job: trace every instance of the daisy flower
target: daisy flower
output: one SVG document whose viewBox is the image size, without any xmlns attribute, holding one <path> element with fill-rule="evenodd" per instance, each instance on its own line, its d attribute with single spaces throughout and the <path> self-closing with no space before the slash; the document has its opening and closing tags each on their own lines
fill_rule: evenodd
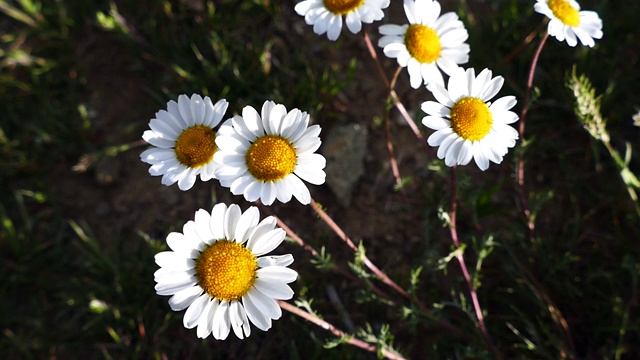
<svg viewBox="0 0 640 360">
<path fill-rule="evenodd" d="M 538 0 L 534 6 L 535 11 L 546 16 L 550 19 L 548 26 L 548 33 L 559 41 L 566 41 L 569 46 L 574 47 L 577 43 L 577 38 L 584 46 L 593 47 L 595 44 L 594 39 L 601 39 L 603 35 L 602 28 L 602 21 L 596 12 L 592 11 L 580 11 L 580 5 L 575 0 Z"/>
<path fill-rule="evenodd" d="M 342 16 L 346 16 L 345 20 L 347 27 L 352 33 L 357 34 L 361 29 L 363 23 L 370 23 L 381 20 L 384 16 L 382 9 L 388 8 L 391 0 L 306 0 L 299 3 L 295 6 L 295 10 L 299 15 L 304 16 L 305 22 L 309 25 L 313 25 L 313 29 L 316 34 L 321 35 L 326 32 L 329 40 L 335 41 L 339 36 L 342 29 Z"/>
<path fill-rule="evenodd" d="M 210 98 L 194 94 L 190 98 L 185 95 L 180 95 L 177 103 L 173 100 L 168 102 L 166 111 L 161 109 L 149 123 L 150 130 L 144 132 L 142 138 L 154 147 L 141 153 L 140 157 L 143 162 L 150 164 L 149 173 L 153 176 L 162 176 L 161 184 L 169 186 L 177 182 L 180 190 L 186 191 L 193 186 L 199 174 L 202 181 L 207 181 L 213 178 L 216 167 L 212 160 L 217 148 L 215 143 L 216 133 L 214 129 L 220 122 L 226 111 L 228 103 L 224 98 L 213 104 Z"/>
<path fill-rule="evenodd" d="M 324 184 L 326 159 L 321 155 L 313 153 L 322 145 L 319 136 L 321 129 L 317 124 L 308 127 L 309 115 L 297 109 L 288 112 L 284 106 L 267 100 L 263 105 L 260 115 L 252 106 L 246 106 L 242 112 L 242 116 L 235 116 L 220 128 L 216 140 L 218 150 L 214 156 L 214 160 L 219 166 L 215 173 L 216 178 L 235 195 L 243 194 L 247 201 L 255 201 L 259 199 L 266 205 L 271 205 L 276 198 L 282 202 L 288 202 L 293 195 L 303 204 L 309 204 L 311 199 L 309 191 L 302 180 L 317 185 Z"/>
<path fill-rule="evenodd" d="M 515 96 L 507 96 L 497 99 L 493 104 L 489 102 L 500 90 L 504 82 L 503 77 L 499 76 L 492 78 L 492 72 L 485 68 L 476 78 L 474 68 L 465 71 L 461 69 L 450 77 L 447 89 L 437 84 L 433 85 L 433 94 L 437 102 L 431 101 L 424 102 L 420 108 L 429 115 L 423 118 L 422 123 L 430 129 L 436 130 L 428 139 L 428 144 L 435 147 L 439 146 L 437 153 L 438 158 L 444 159 L 447 166 L 460 165 L 466 165 L 473 158 L 480 169 L 484 171 L 489 167 L 489 160 L 499 165 L 509 148 L 513 147 L 518 136 L 518 132 L 512 127 L 508 125 L 518 120 L 518 116 L 510 110 L 516 103 Z"/>
<path fill-rule="evenodd" d="M 399 65 L 407 68 L 410 76 L 410 83 L 413 88 L 417 88 L 423 83 L 429 87 L 431 83 L 445 85 L 441 71 L 450 76 L 459 68 L 459 64 L 468 63 L 470 47 L 465 42 L 468 37 L 468 33 L 463 24 L 455 13 L 451 12 L 440 15 L 441 7 L 439 1 L 427 0 L 404 0 L 404 9 L 410 24 L 401 25 L 389 24 L 380 26 L 379 31 L 382 35 L 377 46 L 382 47 L 385 55 L 391 58 L 396 58 Z"/>
<path fill-rule="evenodd" d="M 239 206 L 220 203 L 213 207 L 211 214 L 202 208 L 196 212 L 194 221 L 189 221 L 184 225 L 182 233 L 172 232 L 167 237 L 167 244 L 171 250 L 156 254 L 155 261 L 161 267 L 154 274 L 156 284 L 155 289 L 158 295 L 171 296 L 168 303 L 173 311 L 186 310 L 183 320 L 184 326 L 189 329 L 196 327 L 198 338 L 207 338 L 211 333 L 215 339 L 225 340 L 232 329 L 239 339 L 251 334 L 250 322 L 263 331 L 270 329 L 273 320 L 280 318 L 282 313 L 275 299 L 292 299 L 293 291 L 287 284 L 297 279 L 297 272 L 286 267 L 294 261 L 292 255 L 263 256 L 276 248 L 285 238 L 285 231 L 276 227 L 276 218 L 268 217 L 259 222 L 259 210 L 254 206 L 242 213 Z"/>
</svg>

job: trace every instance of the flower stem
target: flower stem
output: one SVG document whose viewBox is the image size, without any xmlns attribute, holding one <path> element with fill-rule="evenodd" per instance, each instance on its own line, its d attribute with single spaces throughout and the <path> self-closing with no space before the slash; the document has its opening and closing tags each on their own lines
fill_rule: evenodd
<svg viewBox="0 0 640 360">
<path fill-rule="evenodd" d="M 276 300 L 282 309 L 290 312 L 322 328 L 331 332 L 337 337 L 344 339 L 347 343 L 365 350 L 376 353 L 380 350 L 377 347 L 373 345 L 356 338 L 352 335 L 348 334 L 326 321 L 321 319 L 315 315 L 281 300 Z M 380 349 L 381 353 L 388 359 L 396 360 L 405 359 L 402 355 L 395 353 L 383 348 L 384 349 Z"/>
<path fill-rule="evenodd" d="M 518 133 L 521 140 L 524 139 L 526 116 L 528 112 L 535 71 L 542 49 L 550 34 L 546 33 L 540 42 L 534 54 L 529 71 L 523 106 L 520 116 Z M 524 188 L 524 151 L 520 151 L 518 156 L 517 175 L 517 190 L 522 210 L 526 220 L 529 233 L 529 238 L 531 241 L 534 235 L 535 225 L 533 218 L 532 218 Z"/>
<path fill-rule="evenodd" d="M 475 287 L 474 286 L 466 265 L 463 254 L 461 251 L 456 252 L 456 257 L 469 291 L 480 331 L 487 346 L 494 354 L 497 359 L 501 359 L 502 357 L 500 353 L 494 346 L 490 338 L 484 322 L 484 318 Z M 457 232 L 456 218 L 457 216 L 457 191 L 456 168 L 454 165 L 451 169 L 451 206 L 449 224 L 451 239 L 456 250 L 460 249 L 460 244 Z"/>
<path fill-rule="evenodd" d="M 365 254 L 361 254 L 361 258 L 363 262 L 381 281 L 389 286 L 404 297 L 415 303 L 425 315 L 432 319 L 440 326 L 463 338 L 467 338 L 467 335 L 456 327 L 444 321 L 439 319 L 420 301 L 414 298 L 404 289 L 392 280 L 369 259 Z M 359 251 L 358 247 L 353 242 L 325 211 L 312 199 L 310 204 L 312 208 L 318 215 L 338 236 L 349 247 L 355 252 Z"/>
<path fill-rule="evenodd" d="M 289 237 L 306 251 L 310 253 L 313 257 L 317 258 L 321 257 L 319 253 L 315 248 L 308 244 L 290 228 L 277 216 L 271 212 L 268 208 L 261 203 L 257 202 L 261 209 L 271 216 L 275 218 L 277 222 L 277 225 L 285 231 Z M 332 270 L 333 270 L 351 280 L 363 282 L 362 280 L 355 276 L 346 268 L 337 264 L 333 264 Z M 391 296 L 382 290 L 371 284 L 370 285 L 372 291 L 385 299 L 392 300 Z"/>
<path fill-rule="evenodd" d="M 389 88 L 389 98 L 394 107 L 396 107 L 422 145 L 424 146 L 426 150 L 430 150 L 424 137 L 411 117 L 394 89 L 395 80 L 391 83 L 386 75 L 378 57 L 375 48 L 372 43 L 370 37 L 366 31 L 364 31 L 364 40 L 367 46 L 369 53 L 375 64 L 379 74 L 386 87 Z"/>
</svg>

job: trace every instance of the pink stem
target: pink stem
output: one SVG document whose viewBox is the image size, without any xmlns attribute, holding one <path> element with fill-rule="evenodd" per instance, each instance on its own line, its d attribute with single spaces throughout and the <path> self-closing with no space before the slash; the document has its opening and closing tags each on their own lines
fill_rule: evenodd
<svg viewBox="0 0 640 360">
<path fill-rule="evenodd" d="M 406 290 L 405 290 L 392 280 L 382 271 L 364 254 L 362 254 L 361 258 L 364 264 L 382 281 L 406 298 L 415 302 L 422 311 L 437 322 L 439 326 L 443 327 L 461 337 L 466 339 L 467 335 L 460 331 L 459 329 L 448 323 L 436 318 L 430 310 L 420 301 L 411 297 Z M 312 199 L 310 204 L 313 209 L 318 215 L 338 236 L 342 240 L 355 252 L 358 252 L 358 248 L 352 241 L 324 210 Z"/>
<path fill-rule="evenodd" d="M 485 325 L 484 318 L 475 287 L 474 286 L 466 265 L 462 252 L 457 252 L 456 257 L 469 291 L 476 317 L 478 321 L 478 326 L 481 332 L 483 338 L 488 347 L 498 359 L 503 358 L 497 350 L 492 343 Z M 450 227 L 450 235 L 454 246 L 456 250 L 460 249 L 460 243 L 458 238 L 456 221 L 457 217 L 457 201 L 456 168 L 455 166 L 451 168 L 451 194 Z"/>
<path fill-rule="evenodd" d="M 322 328 L 331 332 L 337 337 L 343 338 L 348 343 L 370 352 L 377 353 L 379 349 L 375 346 L 365 342 L 352 336 L 344 336 L 348 334 L 332 325 L 332 324 L 319 318 L 315 315 L 281 300 L 276 300 L 281 308 L 317 325 Z M 389 359 L 395 360 L 406 359 L 398 354 L 389 351 L 385 349 L 381 349 L 382 354 Z"/>
<path fill-rule="evenodd" d="M 529 71 L 523 107 L 521 112 L 518 129 L 520 138 L 523 139 L 525 131 L 525 122 L 529 107 L 529 104 L 535 71 L 542 49 L 549 36 L 547 32 L 540 42 L 534 54 Z M 518 158 L 517 179 L 517 185 L 518 193 L 523 212 L 527 221 L 527 225 L 529 232 L 529 239 L 533 238 L 535 227 L 528 204 L 524 189 L 524 152 L 520 151 Z"/>
</svg>

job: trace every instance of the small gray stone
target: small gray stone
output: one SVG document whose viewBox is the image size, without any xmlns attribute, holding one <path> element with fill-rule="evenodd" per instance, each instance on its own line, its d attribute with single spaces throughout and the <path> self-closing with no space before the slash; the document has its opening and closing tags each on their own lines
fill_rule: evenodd
<svg viewBox="0 0 640 360">
<path fill-rule="evenodd" d="M 366 127 L 359 124 L 348 124 L 335 126 L 328 135 L 323 144 L 322 153 L 328 162 L 325 171 L 327 175 L 327 184 L 335 194 L 339 202 L 345 207 L 349 207 L 351 202 L 352 189 L 364 172 L 364 166 L 363 161 L 367 151 L 367 140 L 368 132 Z"/>
</svg>

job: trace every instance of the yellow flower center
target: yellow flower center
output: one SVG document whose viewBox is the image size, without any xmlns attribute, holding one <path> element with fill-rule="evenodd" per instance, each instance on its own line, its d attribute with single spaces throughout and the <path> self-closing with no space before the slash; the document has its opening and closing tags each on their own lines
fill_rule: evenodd
<svg viewBox="0 0 640 360">
<path fill-rule="evenodd" d="M 409 26 L 405 34 L 405 45 L 410 55 L 421 63 L 431 63 L 435 61 L 439 58 L 442 48 L 439 36 L 436 31 L 427 26 L 418 24 L 414 24 Z"/>
<path fill-rule="evenodd" d="M 205 248 L 196 261 L 196 278 L 200 287 L 209 295 L 220 300 L 227 300 L 225 301 L 237 300 L 246 295 L 253 285 L 256 279 L 256 271 L 258 267 L 256 258 L 249 249 L 244 246 L 233 241 L 225 240 L 220 240 Z"/>
<path fill-rule="evenodd" d="M 548 3 L 549 8 L 551 9 L 553 13 L 560 21 L 566 25 L 574 27 L 580 24 L 579 12 L 576 8 L 572 7 L 569 1 L 563 0 L 549 0 Z"/>
<path fill-rule="evenodd" d="M 456 102 L 450 111 L 451 125 L 454 132 L 464 139 L 472 141 L 477 141 L 483 139 L 489 132 L 493 122 L 490 110 L 486 103 L 480 99 L 472 97 L 465 97 Z"/>
<path fill-rule="evenodd" d="M 336 15 L 345 15 L 354 10 L 360 7 L 364 2 L 364 0 L 323 0 L 324 6 L 331 12 Z"/>
<path fill-rule="evenodd" d="M 201 125 L 197 125 L 188 128 L 183 131 L 178 138 L 175 145 L 175 151 L 177 159 L 181 164 L 191 168 L 196 168 L 208 164 L 211 160 L 217 148 L 215 142 L 215 134 L 214 130 L 206 126 Z"/>
<path fill-rule="evenodd" d="M 245 158 L 248 170 L 255 178 L 264 182 L 280 180 L 293 172 L 297 163 L 297 157 L 296 152 L 292 144 L 286 139 L 277 135 L 266 135 L 259 138 L 252 144 L 248 150 Z"/>
</svg>

